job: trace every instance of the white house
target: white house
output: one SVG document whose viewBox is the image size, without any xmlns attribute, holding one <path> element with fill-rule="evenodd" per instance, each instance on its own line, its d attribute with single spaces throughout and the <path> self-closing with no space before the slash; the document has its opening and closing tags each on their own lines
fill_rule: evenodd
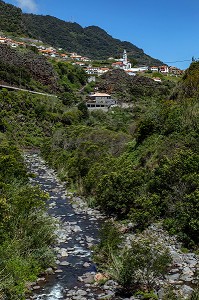
<svg viewBox="0 0 199 300">
<path fill-rule="evenodd" d="M 135 76 L 136 74 L 136 73 L 130 70 L 124 70 L 127 74 L 131 76 Z"/>
<path fill-rule="evenodd" d="M 157 66 L 153 66 L 149 68 L 151 69 L 150 70 L 153 72 L 158 72 L 159 70 Z"/>
<path fill-rule="evenodd" d="M 0 38 L 0 43 L 2 43 L 2 44 L 7 42 L 7 38 L 1 37 Z"/>
<path fill-rule="evenodd" d="M 69 57 L 74 60 L 78 60 L 78 61 L 82 59 L 82 56 L 81 55 L 77 55 L 76 53 L 76 55 L 74 54 Z"/>
<path fill-rule="evenodd" d="M 99 69 L 101 68 L 95 67 L 90 67 L 86 68 L 86 71 L 85 72 L 90 75 L 98 75 L 99 73 Z"/>
<path fill-rule="evenodd" d="M 109 68 L 105 68 L 104 66 L 104 68 L 94 67 L 87 67 L 85 71 L 87 74 L 92 75 L 101 75 L 109 71 Z"/>
<path fill-rule="evenodd" d="M 154 77 L 153 80 L 157 82 L 162 82 L 162 80 L 158 77 Z"/>
<path fill-rule="evenodd" d="M 132 72 L 144 72 L 148 70 L 148 66 L 141 66 L 139 67 L 134 67 L 129 70 Z"/>
<path fill-rule="evenodd" d="M 103 67 L 99 69 L 98 74 L 101 75 L 109 71 L 109 68 Z"/>
</svg>

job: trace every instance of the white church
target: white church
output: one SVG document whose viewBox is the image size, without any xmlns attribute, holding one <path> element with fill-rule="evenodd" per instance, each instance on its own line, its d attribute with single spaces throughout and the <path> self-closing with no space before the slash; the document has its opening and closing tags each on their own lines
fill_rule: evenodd
<svg viewBox="0 0 199 300">
<path fill-rule="evenodd" d="M 124 50 L 123 55 L 123 57 L 116 62 L 112 64 L 113 69 L 114 68 L 117 68 L 122 69 L 130 75 L 136 75 L 136 72 L 143 72 L 148 70 L 148 68 L 147 66 L 133 67 L 132 67 L 130 62 L 128 61 L 127 54 L 126 50 Z"/>
</svg>

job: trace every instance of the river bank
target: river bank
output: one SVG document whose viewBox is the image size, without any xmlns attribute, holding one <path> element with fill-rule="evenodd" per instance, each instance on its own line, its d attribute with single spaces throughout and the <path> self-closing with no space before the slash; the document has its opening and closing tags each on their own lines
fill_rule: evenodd
<svg viewBox="0 0 199 300">
<path fill-rule="evenodd" d="M 36 153 L 26 152 L 24 158 L 30 172 L 36 175 L 32 178 L 30 178 L 32 185 L 39 184 L 42 190 L 46 191 L 50 197 L 48 204 L 48 212 L 56 222 L 56 230 L 57 242 L 54 248 L 56 255 L 55 267 L 46 270 L 46 274 L 38 279 L 38 281 L 30 285 L 30 289 L 34 292 L 26 299 L 34 299 L 38 300 L 46 299 L 50 300 L 63 299 L 81 300 L 90 299 L 123 299 L 125 298 L 115 296 L 117 288 L 117 283 L 112 280 L 108 280 L 103 284 L 99 286 L 98 282 L 101 275 L 97 273 L 96 267 L 92 260 L 92 246 L 98 242 L 98 232 L 100 225 L 104 222 L 105 218 L 99 211 L 89 208 L 87 204 L 80 198 L 66 191 L 64 184 L 60 182 L 55 172 L 46 165 L 43 159 Z M 190 296 L 197 283 L 196 274 L 199 270 L 199 257 L 193 253 L 182 253 L 182 246 L 175 237 L 171 237 L 162 229 L 160 225 L 152 225 L 140 235 L 136 235 L 130 230 L 131 224 L 129 224 L 129 228 L 125 234 L 127 246 L 134 239 L 141 239 L 147 236 L 152 236 L 155 243 L 159 243 L 170 250 L 173 262 L 168 275 L 157 283 L 158 287 L 157 292 L 158 299 L 162 299 L 164 295 L 164 291 L 166 287 L 171 287 L 176 291 L 178 295 L 186 299 Z M 136 299 L 134 296 L 127 299 Z"/>
</svg>

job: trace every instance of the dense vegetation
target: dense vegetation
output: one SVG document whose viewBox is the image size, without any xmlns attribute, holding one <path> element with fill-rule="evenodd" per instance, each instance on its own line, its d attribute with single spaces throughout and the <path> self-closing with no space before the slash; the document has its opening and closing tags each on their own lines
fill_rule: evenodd
<svg viewBox="0 0 199 300">
<path fill-rule="evenodd" d="M 1 14 L 0 23 L 0 31 L 11 32 L 16 35 L 23 34 L 30 37 L 42 40 L 42 41 L 55 47 L 61 47 L 69 52 L 76 52 L 94 59 L 106 59 L 112 56 L 121 57 L 124 49 L 128 50 L 129 58 L 136 60 L 138 64 L 159 65 L 163 63 L 157 59 L 155 59 L 144 53 L 144 51 L 129 42 L 119 40 L 112 37 L 104 30 L 96 26 L 91 26 L 84 28 L 74 22 L 67 22 L 51 16 L 46 16 L 30 14 L 23 14 L 21 10 L 12 5 L 6 3 L 0 0 L 0 10 Z"/>
<path fill-rule="evenodd" d="M 82 97 L 81 96 L 79 92 L 79 90 L 83 89 L 87 82 L 87 76 L 85 72 L 81 67 L 74 65 L 70 63 L 51 61 L 58 76 L 58 81 L 60 92 L 59 91 L 59 96 L 62 100 L 65 105 L 69 106 L 76 103 L 80 101 Z"/>
<path fill-rule="evenodd" d="M 158 92 L 159 85 L 152 94 L 144 92 L 140 98 L 133 101 L 133 107 L 126 109 L 116 108 L 106 113 L 99 111 L 88 112 L 84 104 L 68 108 L 75 99 L 75 93 L 72 97 L 70 92 L 79 86 L 75 80 L 68 81 L 69 75 L 75 74 L 71 68 L 66 73 L 67 65 L 60 63 L 56 67 L 61 79 L 67 86 L 64 98 L 58 99 L 42 98 L 25 94 L 9 93 L 5 91 L 1 91 L 1 130 L 12 136 L 22 144 L 40 146 L 46 136 L 42 152 L 46 159 L 60 172 L 60 176 L 67 181 L 69 185 L 88 197 L 91 204 L 99 206 L 107 213 L 121 219 L 130 218 L 134 223 L 135 229 L 142 229 L 154 221 L 163 220 L 166 228 L 172 233 L 178 233 L 186 244 L 192 247 L 198 244 L 198 176 L 199 164 L 198 141 L 198 101 L 196 96 L 191 98 L 183 97 L 168 101 L 168 89 L 164 95 Z M 79 79 L 83 83 L 85 79 L 81 73 Z M 181 84 L 185 84 L 187 79 L 186 75 Z"/>
<path fill-rule="evenodd" d="M 44 215 L 47 195 L 36 187 L 31 187 L 28 183 L 28 177 L 23 164 L 23 159 L 20 152 L 13 143 L 13 140 L 9 140 L 5 133 L 0 133 L 0 223 L 0 299 L 15 300 L 24 299 L 27 288 L 27 282 L 32 282 L 36 280 L 38 275 L 50 265 L 53 264 L 54 256 L 49 247 L 54 240 L 52 220 L 48 217 Z"/>
<path fill-rule="evenodd" d="M 58 172 L 61 178 L 66 181 L 68 187 L 86 197 L 90 205 L 98 207 L 108 215 L 123 221 L 130 220 L 135 231 L 140 231 L 152 223 L 160 221 L 171 234 L 177 234 L 187 247 L 198 250 L 199 208 L 198 204 L 199 194 L 199 126 L 198 77 L 199 63 L 193 63 L 179 84 L 174 88 L 173 84 L 166 81 L 159 85 L 147 78 L 133 78 L 125 77 L 117 72 L 109 73 L 97 83 L 102 91 L 111 91 L 120 96 L 125 90 L 130 108 L 115 107 L 106 113 L 100 110 L 89 112 L 81 99 L 81 93 L 77 93 L 86 83 L 85 73 L 79 68 L 66 63 L 52 62 L 54 72 L 56 73 L 57 83 L 60 88 L 60 94 L 58 98 L 34 95 L 20 92 L 9 92 L 3 88 L 0 93 L 0 165 L 1 169 L 0 186 L 0 237 L 1 241 L 0 252 L 2 276 L 3 280 L 0 284 L 0 291 L 6 295 L 7 299 L 23 299 L 26 281 L 32 281 L 39 272 L 52 262 L 52 255 L 47 249 L 53 238 L 49 219 L 42 218 L 45 207 L 46 195 L 28 185 L 27 176 L 20 154 L 14 143 L 21 147 L 40 147 L 44 157 Z M 135 269 L 135 261 L 130 258 L 144 252 L 150 260 L 150 248 L 147 241 L 143 248 L 134 244 L 134 252 L 128 251 L 120 253 L 121 249 L 116 247 L 115 257 L 122 256 L 123 262 Z M 124 286 L 142 285 L 143 281 L 133 282 L 131 276 L 127 277 L 125 268 L 120 272 L 111 274 Z M 41 226 L 48 235 L 35 238 L 35 234 Z M 103 266 L 104 257 L 101 252 L 98 258 Z M 160 265 L 161 271 L 157 276 L 165 272 L 164 266 Z M 117 263 L 122 268 L 120 258 Z M 93 89 L 93 84 L 86 88 Z M 143 261 L 144 269 L 147 261 Z M 33 216 L 37 224 L 33 223 Z M 99 247 L 104 247 L 102 242 Z M 126 99 L 121 97 L 122 102 Z"/>
<path fill-rule="evenodd" d="M 190 66 L 186 71 L 183 77 L 183 79 L 179 85 L 175 90 L 172 96 L 174 99 L 179 98 L 190 98 L 195 97 L 193 98 L 198 98 L 199 94 L 198 88 L 199 82 L 199 66 L 198 62 L 193 62 Z"/>
<path fill-rule="evenodd" d="M 139 299 L 159 299 L 153 292 L 154 289 L 158 284 L 157 280 L 164 277 L 164 276 L 168 271 L 168 267 L 172 260 L 168 250 L 163 247 L 155 240 L 149 237 L 143 237 L 139 240 L 132 240 L 129 246 L 127 246 L 124 240 L 124 235 L 120 232 L 115 224 L 111 222 L 107 222 L 102 227 L 100 233 L 100 243 L 95 248 L 94 255 L 94 259 L 99 266 L 100 269 L 105 273 L 107 277 L 113 278 L 119 284 L 118 289 L 118 293 L 120 294 L 129 296 L 136 292 L 139 296 L 144 296 Z"/>
<path fill-rule="evenodd" d="M 25 32 L 24 31 L 22 23 L 22 13 L 21 9 L 14 6 L 15 5 L 8 4 L 3 1 L 0 0 L 0 30 L 2 30 L 8 32 L 17 34 L 21 34 Z"/>
<path fill-rule="evenodd" d="M 147 95 L 139 99 L 138 103 L 134 101 L 134 106 L 129 109 L 122 109 L 116 108 L 107 114 L 100 111 L 93 112 L 77 124 L 77 117 L 73 116 L 67 128 L 56 131 L 51 139 L 46 141 L 43 151 L 44 155 L 60 172 L 62 177 L 71 184 L 76 186 L 80 192 L 90 198 L 90 202 L 98 206 L 108 214 L 121 219 L 130 218 L 134 223 L 135 229 L 141 229 L 153 222 L 161 220 L 171 233 L 178 233 L 187 246 L 193 247 L 198 244 L 198 175 L 199 168 L 198 137 L 198 97 L 188 98 L 184 97 L 173 100 L 167 100 L 169 95 L 161 96 L 156 92 L 151 97 Z"/>
</svg>

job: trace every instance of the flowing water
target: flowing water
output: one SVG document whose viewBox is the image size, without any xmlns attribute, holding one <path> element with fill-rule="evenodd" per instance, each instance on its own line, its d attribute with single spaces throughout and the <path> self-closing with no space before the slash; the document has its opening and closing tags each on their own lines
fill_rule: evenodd
<svg viewBox="0 0 199 300">
<path fill-rule="evenodd" d="M 40 185 L 41 189 L 49 193 L 50 198 L 48 201 L 48 214 L 55 218 L 58 224 L 56 231 L 58 239 L 55 249 L 57 254 L 56 270 L 49 269 L 49 275 L 42 278 L 33 287 L 33 295 L 27 299 L 46 300 L 52 300 L 61 299 L 70 300 L 123 299 L 115 296 L 116 286 L 113 280 L 108 286 L 107 283 L 101 288 L 93 283 L 96 272 L 96 267 L 92 260 L 92 255 L 91 246 L 98 242 L 98 233 L 101 223 L 104 222 L 104 218 L 98 211 L 88 208 L 80 198 L 76 197 L 71 197 L 66 193 L 66 189 L 57 177 L 55 172 L 47 166 L 38 153 L 28 152 L 24 154 L 25 161 L 30 172 L 35 174 L 35 178 L 30 178 L 32 185 Z M 148 235 L 154 236 L 154 240 L 156 239 L 170 251 L 173 259 L 173 264 L 169 274 L 165 277 L 164 282 L 159 281 L 160 287 L 158 293 L 162 294 L 162 288 L 165 283 L 170 284 L 186 296 L 192 292 L 195 284 L 195 280 L 194 273 L 198 272 L 199 260 L 199 256 L 192 253 L 183 253 L 180 249 L 180 245 L 174 237 L 170 237 L 162 229 L 152 225 L 148 230 Z M 132 297 L 128 299 L 138 299 Z"/>
<path fill-rule="evenodd" d="M 60 222 L 56 232 L 58 237 L 58 245 L 57 249 L 58 255 L 56 263 L 57 263 L 57 270 L 46 277 L 43 283 L 36 286 L 34 291 L 34 295 L 29 298 L 32 299 L 46 299 L 50 300 L 63 299 L 99 299 L 99 294 L 103 293 L 87 279 L 87 284 L 83 281 L 81 281 L 81 276 L 87 273 L 92 280 L 96 271 L 95 263 L 92 263 L 90 246 L 98 241 L 98 231 L 99 225 L 103 218 L 100 214 L 93 210 L 84 207 L 81 202 L 77 204 L 71 204 L 71 202 L 66 195 L 66 190 L 64 186 L 57 177 L 55 172 L 49 168 L 37 153 L 26 152 L 24 155 L 25 161 L 30 172 L 35 174 L 35 177 L 30 179 L 31 183 L 34 185 L 39 185 L 41 189 L 49 193 L 50 197 L 48 201 L 48 213 Z"/>
</svg>

